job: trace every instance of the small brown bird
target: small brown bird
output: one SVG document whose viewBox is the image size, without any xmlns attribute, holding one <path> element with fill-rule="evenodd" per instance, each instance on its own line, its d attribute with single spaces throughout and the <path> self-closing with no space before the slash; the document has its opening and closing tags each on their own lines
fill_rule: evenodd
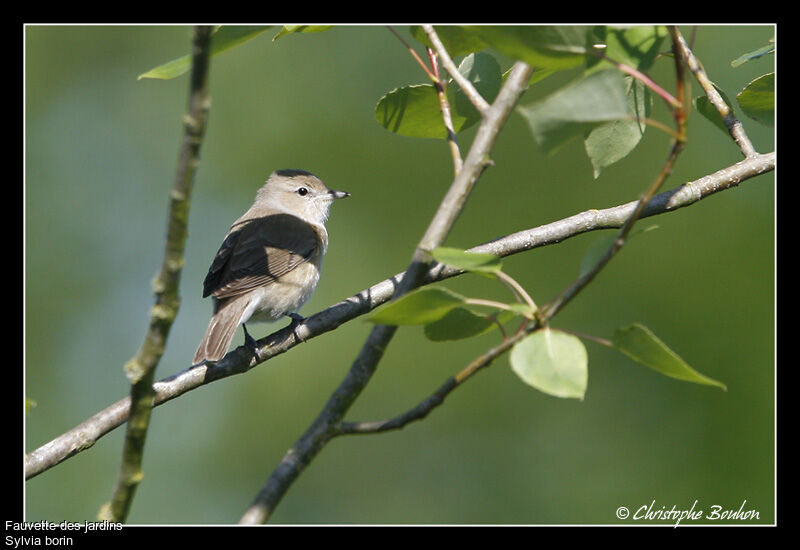
<svg viewBox="0 0 800 550">
<path fill-rule="evenodd" d="M 295 313 L 311 296 L 318 283 L 322 260 L 328 245 L 328 236 L 325 225 L 333 200 L 349 196 L 347 192 L 331 190 L 313 174 L 302 170 L 280 170 L 272 173 L 257 193 L 254 204 L 231 226 L 210 267 L 204 282 L 203 297 L 213 296 L 213 315 L 192 363 L 216 362 L 226 354 L 238 326 L 243 324 L 246 345 L 255 343 L 245 327 L 245 322 L 271 322 L 288 315 L 295 323 L 303 318 Z"/>
</svg>

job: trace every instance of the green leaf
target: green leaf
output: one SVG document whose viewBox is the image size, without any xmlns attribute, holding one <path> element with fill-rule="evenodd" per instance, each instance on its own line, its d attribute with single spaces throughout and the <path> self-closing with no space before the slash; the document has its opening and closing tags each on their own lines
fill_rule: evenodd
<svg viewBox="0 0 800 550">
<path fill-rule="evenodd" d="M 479 36 L 465 28 L 458 26 L 434 26 L 435 31 L 451 58 L 464 54 L 476 52 L 486 48 L 486 44 Z M 427 47 L 432 47 L 427 35 L 424 31 L 421 26 L 411 26 L 409 30 L 412 36 Z"/>
<path fill-rule="evenodd" d="M 462 28 L 472 33 L 494 49 L 516 60 L 523 60 L 537 69 L 563 70 L 579 66 L 584 62 L 587 44 L 590 40 L 592 27 L 580 26 L 466 26 Z"/>
<path fill-rule="evenodd" d="M 600 51 L 610 59 L 645 72 L 651 67 L 660 50 L 662 41 L 668 34 L 666 27 L 662 26 L 611 26 L 603 29 L 602 41 L 605 47 Z M 591 56 L 587 58 L 588 71 L 601 68 L 607 68 L 611 65 L 598 58 Z"/>
<path fill-rule="evenodd" d="M 443 125 L 435 89 L 433 85 L 427 84 L 402 87 L 392 90 L 380 99 L 376 107 L 376 119 L 382 127 L 394 133 L 408 137 L 429 138 L 443 138 L 447 135 Z"/>
<path fill-rule="evenodd" d="M 644 120 L 648 117 L 651 103 L 651 98 L 644 84 L 630 77 L 624 77 L 627 89 L 626 93 L 628 103 L 630 119 L 614 120 L 600 125 L 590 131 L 584 142 L 585 149 L 592 163 L 594 171 L 594 177 L 598 178 L 602 169 L 620 160 L 629 154 L 638 144 L 643 136 L 646 126 Z"/>
<path fill-rule="evenodd" d="M 626 327 L 621 327 L 616 330 L 612 342 L 613 346 L 618 350 L 636 361 L 672 378 L 695 383 L 716 386 L 726 391 L 726 386 L 722 383 L 705 376 L 692 368 L 679 356 L 667 346 L 646 327 L 637 323 Z"/>
<path fill-rule="evenodd" d="M 545 327 L 529 335 L 515 345 L 510 354 L 510 362 L 513 370 L 524 382 L 545 393 L 559 397 L 584 399 L 588 381 L 588 362 L 586 350 L 580 339 L 572 335 Z"/>
<path fill-rule="evenodd" d="M 501 269 L 502 263 L 499 257 L 491 254 L 477 253 L 472 253 L 460 249 L 448 247 L 437 247 L 431 253 L 434 259 L 439 262 L 455 268 L 467 271 L 495 273 Z"/>
<path fill-rule="evenodd" d="M 774 91 L 775 87 L 774 80 L 774 72 L 764 75 L 754 80 L 743 89 L 737 96 L 738 102 L 743 112 L 749 117 L 760 123 L 771 126 L 774 126 Z"/>
<path fill-rule="evenodd" d="M 424 326 L 424 333 L 427 338 L 433 341 L 443 341 L 463 339 L 484 334 L 498 328 L 497 322 L 485 315 L 480 315 L 461 307 L 457 307 L 449 311 L 443 318 Z M 504 311 L 497 314 L 498 322 L 503 323 L 514 315 L 510 312 Z"/>
<path fill-rule="evenodd" d="M 534 69 L 534 70 L 528 82 L 528 86 L 541 81 L 550 76 L 556 73 L 557 71 L 545 69 Z M 505 80 L 506 75 L 510 74 L 511 70 L 510 68 L 504 75 Z"/>
<path fill-rule="evenodd" d="M 695 98 L 693 102 L 696 109 L 699 113 L 721 130 L 727 134 L 729 133 L 718 110 L 711 104 L 706 95 Z M 712 83 L 714 87 L 721 96 L 723 100 L 732 111 L 733 105 L 725 93 L 725 92 Z"/>
<path fill-rule="evenodd" d="M 774 53 L 775 49 L 774 39 L 770 39 L 771 43 L 766 45 L 751 52 L 746 53 L 732 61 L 731 62 L 731 66 L 735 68 L 742 65 L 747 62 L 761 57 L 767 54 Z"/>
<path fill-rule="evenodd" d="M 459 65 L 458 70 L 474 87 L 477 91 L 488 103 L 492 103 L 498 94 L 503 82 L 502 72 L 499 64 L 493 56 L 487 53 L 478 52 L 466 56 Z M 457 119 L 463 118 L 464 122 L 459 122 L 460 127 L 457 132 L 469 127 L 480 121 L 481 116 L 459 86 L 453 83 L 448 86 L 448 98 L 451 104 L 454 127 Z"/>
<path fill-rule="evenodd" d="M 380 99 L 376 107 L 376 119 L 381 126 L 392 132 L 409 137 L 443 139 L 447 137 L 435 88 L 431 83 L 404 87 L 393 90 Z M 475 87 L 488 102 L 494 101 L 503 80 L 499 65 L 491 55 L 482 53 L 468 55 L 459 66 L 459 70 Z M 447 95 L 451 108 L 453 129 L 457 133 L 480 121 L 480 116 L 456 85 L 451 83 L 447 88 Z"/>
<path fill-rule="evenodd" d="M 315 33 L 325 31 L 333 27 L 333 25 L 284 25 L 278 33 L 274 36 L 272 40 L 275 41 L 287 35 L 297 33 Z"/>
<path fill-rule="evenodd" d="M 251 39 L 267 30 L 269 26 L 221 26 L 215 30 L 211 40 L 210 55 L 213 56 L 228 50 Z M 191 59 L 189 54 L 156 67 L 140 75 L 137 79 L 147 78 L 162 79 L 172 79 L 188 71 L 190 67 Z"/>
<path fill-rule="evenodd" d="M 518 109 L 526 120 L 537 142 L 545 152 L 552 153 L 569 140 L 579 135 L 583 135 L 600 124 L 611 120 L 624 119 L 629 115 L 625 81 L 617 70 L 603 70 L 591 74 L 559 90 L 542 100 Z"/>
<path fill-rule="evenodd" d="M 367 320 L 373 323 L 391 325 L 416 325 L 427 324 L 438 320 L 445 316 L 449 311 L 464 303 L 465 298 L 445 288 L 422 288 L 411 292 L 386 305 L 370 316 Z"/>
</svg>

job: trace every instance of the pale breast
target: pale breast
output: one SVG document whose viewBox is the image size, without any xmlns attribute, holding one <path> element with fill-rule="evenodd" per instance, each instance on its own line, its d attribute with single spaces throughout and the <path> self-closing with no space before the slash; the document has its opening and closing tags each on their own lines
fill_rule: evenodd
<svg viewBox="0 0 800 550">
<path fill-rule="evenodd" d="M 316 287 L 319 279 L 321 259 L 321 254 L 317 262 L 312 261 L 306 262 L 280 277 L 279 280 L 265 287 L 253 290 L 249 293 L 253 299 L 243 313 L 240 323 L 248 322 L 272 322 L 283 316 L 296 311 L 310 298 Z"/>
</svg>

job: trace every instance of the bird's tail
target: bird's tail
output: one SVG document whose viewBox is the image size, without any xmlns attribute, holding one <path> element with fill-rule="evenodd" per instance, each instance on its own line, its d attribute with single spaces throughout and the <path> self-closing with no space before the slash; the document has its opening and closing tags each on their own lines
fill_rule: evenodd
<svg viewBox="0 0 800 550">
<path fill-rule="evenodd" d="M 240 322 L 243 313 L 248 304 L 248 300 L 229 300 L 228 302 L 220 306 L 212 317 L 194 356 L 193 364 L 196 365 L 206 361 L 216 362 L 225 355 L 229 347 Z"/>
</svg>

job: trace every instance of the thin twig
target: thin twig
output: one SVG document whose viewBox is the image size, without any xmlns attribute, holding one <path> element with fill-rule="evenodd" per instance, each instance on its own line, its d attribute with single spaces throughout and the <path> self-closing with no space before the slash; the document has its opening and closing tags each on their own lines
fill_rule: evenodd
<svg viewBox="0 0 800 550">
<path fill-rule="evenodd" d="M 514 279 L 507 274 L 501 271 L 497 271 L 495 275 L 522 300 L 531 308 L 532 312 L 536 312 L 538 308 L 532 298 L 522 286 Z"/>
<path fill-rule="evenodd" d="M 686 64 L 704 91 L 709 101 L 719 113 L 730 135 L 746 158 L 756 155 L 757 153 L 745 132 L 742 124 L 734 115 L 732 110 L 725 102 L 705 72 L 702 66 L 681 34 L 677 27 L 670 25 L 669 30 L 677 46 L 676 53 Z"/>
<path fill-rule="evenodd" d="M 490 106 L 468 79 L 461 74 L 440 39 L 432 25 L 422 25 L 423 29 L 440 58 L 443 65 L 452 78 L 459 86 L 466 96 L 481 115 L 485 115 Z"/>
<path fill-rule="evenodd" d="M 264 362 L 291 349 L 300 343 L 334 330 L 343 324 L 368 313 L 391 299 L 394 290 L 405 274 L 399 273 L 313 315 L 295 327 L 285 327 L 257 341 L 259 360 L 243 348 L 235 349 L 213 367 L 205 365 L 186 369 L 155 383 L 154 406 L 158 406 L 212 382 L 246 372 Z M 576 236 L 594 231 L 620 228 L 635 210 L 638 200 L 603 209 L 590 209 L 551 223 L 513 233 L 469 249 L 469 252 L 493 254 L 504 257 L 559 243 Z M 26 455 L 25 466 L 26 479 L 32 478 L 91 447 L 100 439 L 127 421 L 131 398 L 126 397 L 98 412 L 83 422 Z M 657 195 L 648 201 L 639 219 L 671 212 L 691 205 L 715 194 L 735 187 L 744 181 L 775 170 L 776 154 L 771 152 L 747 159 Z M 436 264 L 424 276 L 424 285 L 461 275 L 464 271 Z"/>
<path fill-rule="evenodd" d="M 526 312 L 522 313 L 505 303 L 497 301 L 479 298 L 465 298 L 464 303 L 467 305 L 471 305 L 487 307 L 518 313 L 529 319 L 533 319 L 533 312 L 530 313 Z"/>
<path fill-rule="evenodd" d="M 183 263 L 190 200 L 208 109 L 207 80 L 209 51 L 212 27 L 197 26 L 194 33 L 192 69 L 188 113 L 184 120 L 185 130 L 176 177 L 171 193 L 167 235 L 162 267 L 153 284 L 156 300 L 145 339 L 137 355 L 125 365 L 126 374 L 131 381 L 130 410 L 119 474 L 111 499 L 100 510 L 99 519 L 122 523 L 127 517 L 137 487 L 143 476 L 141 467 L 145 442 L 155 393 L 153 383 L 155 370 L 163 353 L 170 328 L 179 308 L 178 290 Z"/>
<path fill-rule="evenodd" d="M 571 334 L 583 339 L 589 340 L 606 347 L 613 348 L 614 346 L 612 341 L 605 338 L 599 337 L 589 334 L 577 331 L 561 328 L 563 332 Z"/>
<path fill-rule="evenodd" d="M 635 68 L 615 60 L 609 57 L 604 53 L 595 49 L 589 49 L 589 53 L 612 64 L 619 70 L 627 74 L 633 78 L 641 82 L 659 96 L 671 107 L 675 109 L 680 108 L 681 104 L 680 100 L 676 98 L 671 94 L 665 90 L 648 76 L 644 73 Z"/>
<path fill-rule="evenodd" d="M 426 74 L 433 83 L 437 82 L 438 80 L 436 76 L 431 70 L 424 62 L 417 53 L 397 31 L 392 27 L 387 25 L 387 29 L 393 33 L 398 39 L 406 48 L 421 67 Z"/>
<path fill-rule="evenodd" d="M 679 139 L 679 136 L 677 132 L 660 121 L 647 117 L 642 118 L 634 115 L 628 115 L 630 116 L 621 117 L 621 120 L 629 120 L 637 122 L 642 122 L 647 125 L 655 128 L 665 133 L 674 139 Z"/>
<path fill-rule="evenodd" d="M 449 394 L 467 380 L 482 369 L 491 365 L 494 360 L 502 355 L 527 334 L 522 333 L 505 339 L 499 344 L 472 361 L 463 369 L 453 376 L 449 378 L 434 392 L 413 408 L 390 419 L 378 421 L 364 421 L 340 422 L 335 428 L 335 436 L 341 435 L 378 433 L 393 430 L 401 429 L 411 422 L 424 419 L 429 413 L 442 404 Z"/>
<path fill-rule="evenodd" d="M 436 78 L 435 87 L 444 124 L 447 134 L 446 138 L 451 154 L 453 160 L 454 176 L 457 176 L 463 166 L 463 162 L 457 140 L 456 133 L 454 129 L 450 107 L 449 103 L 446 96 L 446 81 L 441 77 L 438 66 L 436 55 L 429 47 L 426 50 L 430 59 L 432 70 Z"/>
</svg>

